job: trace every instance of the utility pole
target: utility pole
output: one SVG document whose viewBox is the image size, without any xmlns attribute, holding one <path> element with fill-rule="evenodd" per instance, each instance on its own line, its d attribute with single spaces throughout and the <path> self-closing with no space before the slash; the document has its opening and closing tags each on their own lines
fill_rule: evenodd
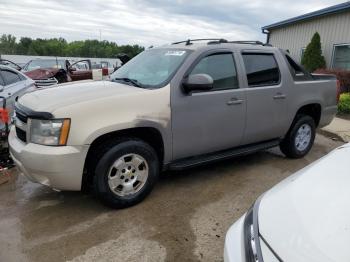
<svg viewBox="0 0 350 262">
<path fill-rule="evenodd" d="M 100 39 L 100 43 L 102 41 L 101 34 L 101 29 L 99 29 Z"/>
</svg>

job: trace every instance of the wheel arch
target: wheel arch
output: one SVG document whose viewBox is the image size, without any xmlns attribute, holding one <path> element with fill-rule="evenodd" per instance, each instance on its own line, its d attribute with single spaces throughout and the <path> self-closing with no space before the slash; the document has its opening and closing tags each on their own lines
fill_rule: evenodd
<svg viewBox="0 0 350 262">
<path fill-rule="evenodd" d="M 293 121 L 293 124 L 299 115 L 307 115 L 313 118 L 315 122 L 316 127 L 319 125 L 321 117 L 322 107 L 320 103 L 318 102 L 311 102 L 313 103 L 308 103 L 301 106 L 299 108 L 295 114 Z"/>
<path fill-rule="evenodd" d="M 90 145 L 87 155 L 85 159 L 83 176 L 82 183 L 82 188 L 83 190 L 92 186 L 94 173 L 99 159 L 99 156 L 96 157 L 98 149 L 99 151 L 102 144 L 106 144 L 110 141 L 118 139 L 128 138 L 129 139 L 139 139 L 149 144 L 156 152 L 160 162 L 160 167 L 162 167 L 164 161 L 165 147 L 164 139 L 162 134 L 157 128 L 153 127 L 135 127 L 109 132 L 101 135 L 95 138 Z"/>
</svg>

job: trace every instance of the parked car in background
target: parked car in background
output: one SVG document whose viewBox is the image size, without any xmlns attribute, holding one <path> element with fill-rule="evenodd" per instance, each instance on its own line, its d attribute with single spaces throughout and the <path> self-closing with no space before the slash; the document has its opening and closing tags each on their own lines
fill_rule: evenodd
<svg viewBox="0 0 350 262">
<path fill-rule="evenodd" d="M 107 61 L 101 61 L 101 66 L 104 73 L 102 74 L 105 75 L 109 75 L 114 72 L 114 68 L 115 68 L 112 64 Z"/>
<path fill-rule="evenodd" d="M 92 64 L 92 68 L 95 69 L 101 69 L 102 71 L 103 76 L 107 76 L 114 72 L 114 68 L 112 64 L 107 61 L 101 61 L 100 63 L 96 63 Z"/>
<path fill-rule="evenodd" d="M 55 84 L 68 82 L 81 80 L 92 79 L 92 73 L 91 64 L 90 60 L 82 60 L 75 62 L 71 64 L 69 60 L 61 59 L 34 59 L 29 62 L 24 66 L 22 70 L 26 75 L 35 80 L 37 86 L 40 87 L 55 85 Z"/>
<path fill-rule="evenodd" d="M 116 208 L 131 206 L 143 200 L 151 191 L 161 170 L 169 169 L 176 170 L 192 167 L 205 163 L 279 146 L 285 155 L 292 158 L 300 158 L 306 155 L 313 145 L 316 128 L 325 126 L 331 122 L 337 110 L 335 77 L 330 75 L 314 75 L 307 72 L 286 53 L 277 48 L 266 46 L 259 42 L 228 41 L 220 39 L 198 44 L 190 40 L 144 51 L 112 74 L 111 81 L 90 82 L 78 83 L 47 89 L 23 96 L 16 105 L 16 127 L 12 129 L 9 138 L 11 153 L 17 166 L 29 179 L 60 190 L 78 190 L 93 185 L 98 195 L 104 203 Z"/>
<path fill-rule="evenodd" d="M 8 144 L 8 140 L 7 140 L 9 128 L 10 124 L 11 125 L 14 112 L 14 105 L 16 100 L 25 93 L 36 90 L 36 87 L 34 81 L 18 71 L 13 68 L 8 66 L 0 65 L 0 108 L 1 112 L 0 123 L 0 166 L 3 168 L 12 166 L 13 162 L 9 157 Z"/>
<path fill-rule="evenodd" d="M 247 213 L 236 222 L 228 231 L 226 236 L 224 258 L 224 262 L 273 261 L 282 261 L 315 262 L 328 261 L 345 262 L 350 261 L 350 252 L 349 248 L 350 238 L 349 230 L 350 226 L 350 211 L 348 207 L 350 198 L 350 178 L 348 161 L 350 157 L 350 143 L 336 149 L 326 156 L 315 162 L 286 179 L 261 196 Z"/>
<path fill-rule="evenodd" d="M 13 115 L 15 101 L 24 94 L 28 92 L 36 90 L 35 82 L 27 76 L 11 67 L 0 65 L 0 97 L 6 98 L 6 107 L 10 115 Z M 2 129 L 4 125 L 1 122 L 0 129 Z M 2 104 L 2 100 L 0 100 L 0 108 Z"/>
<path fill-rule="evenodd" d="M 21 66 L 9 60 L 0 58 L 0 65 L 2 65 L 10 67 L 19 71 L 22 69 Z"/>
</svg>

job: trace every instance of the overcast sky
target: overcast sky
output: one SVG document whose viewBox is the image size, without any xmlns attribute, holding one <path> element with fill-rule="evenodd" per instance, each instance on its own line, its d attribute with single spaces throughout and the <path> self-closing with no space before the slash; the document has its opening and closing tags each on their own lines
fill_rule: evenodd
<svg viewBox="0 0 350 262">
<path fill-rule="evenodd" d="M 261 27 L 282 20 L 344 2 L 335 0 L 282 0 L 274 1 L 252 0 L 210 0 L 204 1 L 196 0 L 106 0 L 102 1 L 96 0 L 0 0 L 0 34 L 12 34 L 17 37 L 26 36 L 34 38 L 42 38 L 63 37 L 69 41 L 87 39 L 99 39 L 101 30 L 102 40 L 114 41 L 120 44 L 136 43 L 144 46 L 159 45 L 189 38 L 204 38 L 208 37 L 223 38 L 231 40 L 265 40 L 265 36 L 261 32 Z"/>
</svg>

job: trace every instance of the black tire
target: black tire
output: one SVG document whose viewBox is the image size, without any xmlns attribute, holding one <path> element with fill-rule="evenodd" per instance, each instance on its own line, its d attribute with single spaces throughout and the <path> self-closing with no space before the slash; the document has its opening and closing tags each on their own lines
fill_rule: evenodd
<svg viewBox="0 0 350 262">
<path fill-rule="evenodd" d="M 283 154 L 290 158 L 294 158 L 295 159 L 304 157 L 310 150 L 312 147 L 314 142 L 316 131 L 316 127 L 315 122 L 313 118 L 307 115 L 298 115 L 294 121 L 292 126 L 285 137 L 280 144 L 280 148 Z M 296 142 L 297 133 L 298 131 L 303 125 L 307 125 L 310 127 L 311 131 L 311 138 L 309 143 L 305 149 L 301 150 L 298 149 L 295 142 Z"/>
<path fill-rule="evenodd" d="M 98 162 L 96 167 L 94 179 L 94 186 L 96 194 L 101 201 L 108 206 L 119 209 L 132 206 L 142 201 L 152 190 L 159 176 L 159 161 L 156 152 L 149 144 L 137 139 L 120 139 L 115 141 L 110 141 L 108 148 L 103 150 L 106 151 L 99 154 L 103 155 Z M 148 176 L 145 183 L 139 191 L 131 195 L 121 196 L 113 192 L 109 186 L 108 179 L 109 172 L 114 162 L 123 156 L 130 154 L 136 154 L 143 157 L 148 166 Z"/>
</svg>

